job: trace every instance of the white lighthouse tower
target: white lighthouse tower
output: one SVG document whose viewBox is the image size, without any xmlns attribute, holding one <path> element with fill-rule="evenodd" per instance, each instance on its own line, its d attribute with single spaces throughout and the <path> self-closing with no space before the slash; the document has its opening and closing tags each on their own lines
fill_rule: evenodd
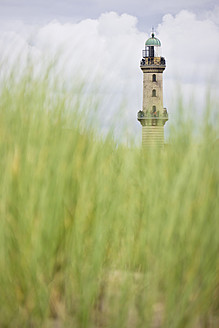
<svg viewBox="0 0 219 328">
<path fill-rule="evenodd" d="M 140 64 L 140 67 L 143 72 L 143 108 L 138 112 L 137 117 L 142 126 L 142 144 L 143 148 L 150 148 L 155 147 L 162 148 L 164 145 L 164 126 L 168 118 L 167 108 L 163 108 L 163 72 L 166 67 L 166 63 L 165 58 L 161 56 L 161 43 L 159 39 L 155 37 L 154 31 L 152 32 L 151 37 L 146 41 L 145 45 L 145 49 L 143 51 L 143 57 Z"/>
</svg>

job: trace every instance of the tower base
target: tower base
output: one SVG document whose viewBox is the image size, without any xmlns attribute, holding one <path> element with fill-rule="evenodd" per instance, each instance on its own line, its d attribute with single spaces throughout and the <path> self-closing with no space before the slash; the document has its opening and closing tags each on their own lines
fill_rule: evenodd
<svg viewBox="0 0 219 328">
<path fill-rule="evenodd" d="M 150 148 L 160 148 L 160 149 L 164 147 L 164 126 L 162 125 L 158 125 L 154 126 L 142 126 L 142 147 L 147 149 Z"/>
</svg>

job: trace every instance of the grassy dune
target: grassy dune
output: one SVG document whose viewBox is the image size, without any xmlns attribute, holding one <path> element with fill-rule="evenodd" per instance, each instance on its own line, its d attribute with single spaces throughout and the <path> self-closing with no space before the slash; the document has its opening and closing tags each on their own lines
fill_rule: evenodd
<svg viewBox="0 0 219 328">
<path fill-rule="evenodd" d="M 0 327 L 80 327 L 84 328 L 103 327 L 121 328 L 126 327 L 178 327 L 218 327 L 219 295 L 219 146 L 215 141 L 215 131 L 203 121 L 203 136 L 199 141 L 195 140 L 186 124 L 171 132 L 170 143 L 163 152 L 142 153 L 140 149 L 117 144 L 110 135 L 104 138 L 99 137 L 96 131 L 86 124 L 86 114 L 78 109 L 80 101 L 75 103 L 73 110 L 67 111 L 67 99 L 65 95 L 49 98 L 51 87 L 46 82 L 26 78 L 16 85 L 12 77 L 2 89 L 0 97 L 0 307 Z"/>
</svg>

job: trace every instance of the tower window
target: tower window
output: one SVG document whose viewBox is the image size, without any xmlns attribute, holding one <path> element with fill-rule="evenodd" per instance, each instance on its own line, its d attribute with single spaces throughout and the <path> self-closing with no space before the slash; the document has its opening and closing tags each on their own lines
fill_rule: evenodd
<svg viewBox="0 0 219 328">
<path fill-rule="evenodd" d="M 152 91 L 152 97 L 156 97 L 156 90 L 154 88 Z"/>
<path fill-rule="evenodd" d="M 156 106 L 153 106 L 152 108 L 152 112 L 155 113 L 156 111 Z"/>
<path fill-rule="evenodd" d="M 153 74 L 152 77 L 152 81 L 155 82 L 156 82 L 156 74 Z"/>
</svg>

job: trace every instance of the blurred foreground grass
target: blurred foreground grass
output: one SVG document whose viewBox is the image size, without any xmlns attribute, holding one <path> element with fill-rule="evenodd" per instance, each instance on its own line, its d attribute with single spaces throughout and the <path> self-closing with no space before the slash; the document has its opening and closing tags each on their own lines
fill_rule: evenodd
<svg viewBox="0 0 219 328">
<path fill-rule="evenodd" d="M 119 327 L 218 327 L 219 295 L 219 241 L 218 234 L 219 198 L 219 146 L 210 127 L 204 122 L 202 139 L 197 143 L 186 124 L 177 128 L 170 136 L 171 144 L 162 152 L 143 153 L 140 149 L 117 144 L 110 135 L 101 139 L 91 126 L 86 127 L 86 115 L 78 111 L 79 102 L 74 105 L 74 110 L 68 111 L 65 96 L 47 97 L 51 91 L 45 81 L 35 81 L 30 78 L 22 81 L 17 85 L 11 80 L 2 88 L 0 101 L 0 327 Z"/>
</svg>

